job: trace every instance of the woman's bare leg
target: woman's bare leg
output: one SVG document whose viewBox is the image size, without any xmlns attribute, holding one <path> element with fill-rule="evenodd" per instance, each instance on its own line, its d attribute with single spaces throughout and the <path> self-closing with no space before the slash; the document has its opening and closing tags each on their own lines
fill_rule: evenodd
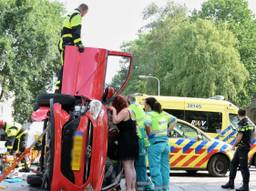
<svg viewBox="0 0 256 191">
<path fill-rule="evenodd" d="M 131 160 L 130 162 L 132 170 L 133 170 L 133 175 L 132 186 L 132 190 L 135 191 L 136 191 L 136 172 L 134 164 L 134 160 Z"/>
<path fill-rule="evenodd" d="M 132 167 L 131 169 L 131 164 L 130 160 L 124 160 L 126 161 L 122 161 L 122 163 L 124 170 L 125 177 L 126 183 L 126 191 L 135 191 L 132 188 L 133 179 L 133 175 L 134 173 Z"/>
</svg>

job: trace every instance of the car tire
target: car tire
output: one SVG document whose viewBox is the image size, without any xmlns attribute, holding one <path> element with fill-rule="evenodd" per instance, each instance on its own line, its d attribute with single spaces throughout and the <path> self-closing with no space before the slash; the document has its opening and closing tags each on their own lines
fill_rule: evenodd
<svg viewBox="0 0 256 191">
<path fill-rule="evenodd" d="M 42 183 L 42 181 L 43 177 L 39 175 L 28 175 L 27 178 L 27 182 L 30 186 L 35 187 L 41 187 Z"/>
<path fill-rule="evenodd" d="M 186 172 L 190 175 L 195 175 L 196 174 L 198 170 L 186 170 Z"/>
<path fill-rule="evenodd" d="M 221 177 L 225 176 L 229 168 L 229 161 L 227 157 L 223 155 L 214 155 L 210 160 L 208 164 L 208 171 L 211 176 L 217 177 Z"/>
<path fill-rule="evenodd" d="M 59 103 L 63 106 L 61 107 L 68 109 L 74 107 L 76 100 L 74 96 L 62 94 L 40 94 L 36 99 L 36 103 L 34 109 L 35 110 L 36 110 L 41 106 L 45 106 L 49 107 L 50 105 L 50 99 L 52 99 L 53 97 L 54 103 Z"/>
<path fill-rule="evenodd" d="M 42 187 L 48 191 L 52 190 L 51 189 L 52 179 L 53 175 L 54 159 L 54 151 L 55 133 L 55 128 L 54 117 L 54 113 L 53 108 L 54 100 L 51 99 L 49 102 L 50 106 L 50 115 L 48 123 L 49 127 L 47 134 L 46 134 L 49 146 L 48 151 L 46 151 L 45 170 L 43 174 L 43 178 Z"/>
</svg>

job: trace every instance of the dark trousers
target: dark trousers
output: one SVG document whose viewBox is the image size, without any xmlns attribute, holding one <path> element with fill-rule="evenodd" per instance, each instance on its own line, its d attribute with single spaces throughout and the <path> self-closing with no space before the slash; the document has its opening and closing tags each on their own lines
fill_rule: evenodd
<svg viewBox="0 0 256 191">
<path fill-rule="evenodd" d="M 56 84 L 55 94 L 56 93 L 61 93 L 62 83 L 63 72 L 64 58 L 64 50 L 60 50 L 61 62 L 62 65 L 60 71 L 59 71 L 57 76 L 58 78 Z"/>
<path fill-rule="evenodd" d="M 231 162 L 230 169 L 230 181 L 234 181 L 235 177 L 236 177 L 237 171 L 238 166 L 240 166 L 240 170 L 243 178 L 243 183 L 246 185 L 248 185 L 250 177 L 250 175 L 248 165 L 248 153 L 250 149 L 247 147 L 239 146 L 237 149 Z"/>
</svg>

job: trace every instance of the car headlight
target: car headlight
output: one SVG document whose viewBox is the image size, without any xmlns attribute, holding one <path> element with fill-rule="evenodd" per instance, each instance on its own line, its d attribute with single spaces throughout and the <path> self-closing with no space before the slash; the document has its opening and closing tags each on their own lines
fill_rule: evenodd
<svg viewBox="0 0 256 191">
<path fill-rule="evenodd" d="M 89 105 L 89 111 L 91 114 L 94 120 L 96 120 L 102 109 L 102 103 L 100 101 L 96 100 L 92 100 Z"/>
</svg>

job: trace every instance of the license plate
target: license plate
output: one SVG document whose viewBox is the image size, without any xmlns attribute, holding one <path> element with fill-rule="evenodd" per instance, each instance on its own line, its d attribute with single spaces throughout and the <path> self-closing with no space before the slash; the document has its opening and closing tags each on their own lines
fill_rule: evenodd
<svg viewBox="0 0 256 191">
<path fill-rule="evenodd" d="M 83 149 L 83 133 L 81 132 L 76 132 L 73 139 L 72 157 L 72 170 L 77 171 L 79 171 L 81 167 L 82 147 Z"/>
</svg>

